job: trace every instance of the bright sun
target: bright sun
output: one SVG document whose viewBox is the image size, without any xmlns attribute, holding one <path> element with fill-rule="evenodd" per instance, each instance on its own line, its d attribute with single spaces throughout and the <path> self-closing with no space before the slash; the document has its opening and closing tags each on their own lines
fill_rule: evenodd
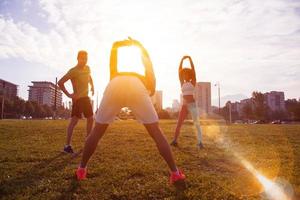
<svg viewBox="0 0 300 200">
<path fill-rule="evenodd" d="M 122 47 L 118 49 L 118 71 L 121 72 L 134 72 L 138 73 L 142 75 L 145 75 L 144 65 L 143 65 L 141 57 L 141 53 L 140 49 L 134 46 L 129 46 L 127 47 Z"/>
</svg>

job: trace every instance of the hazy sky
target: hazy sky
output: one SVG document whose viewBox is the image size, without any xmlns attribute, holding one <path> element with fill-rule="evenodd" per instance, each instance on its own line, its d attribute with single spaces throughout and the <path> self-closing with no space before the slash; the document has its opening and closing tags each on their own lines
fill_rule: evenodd
<svg viewBox="0 0 300 200">
<path fill-rule="evenodd" d="M 54 81 L 56 76 L 60 77 L 70 68 L 76 64 L 76 55 L 78 50 L 83 49 L 89 51 L 89 64 L 92 71 L 96 89 L 101 95 L 109 79 L 109 56 L 112 43 L 130 36 L 141 41 L 148 50 L 153 62 L 157 80 L 157 89 L 163 90 L 164 100 L 164 107 L 171 105 L 172 99 L 179 97 L 180 90 L 177 72 L 181 57 L 186 54 L 191 55 L 195 63 L 198 81 L 207 81 L 212 82 L 212 98 L 216 98 L 217 91 L 213 84 L 220 81 L 222 96 L 228 95 L 241 94 L 249 96 L 253 90 L 265 92 L 272 90 L 284 91 L 287 98 L 300 98 L 300 0 L 294 0 L 164 0 L 88 0 L 84 1 L 64 0 L 0 0 L 0 78 L 10 81 L 19 85 L 19 95 L 27 100 L 28 95 L 28 86 L 32 80 L 43 80 Z"/>
</svg>

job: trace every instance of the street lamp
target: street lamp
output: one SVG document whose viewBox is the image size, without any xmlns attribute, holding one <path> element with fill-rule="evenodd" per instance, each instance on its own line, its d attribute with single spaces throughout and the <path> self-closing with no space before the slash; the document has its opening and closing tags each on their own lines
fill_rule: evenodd
<svg viewBox="0 0 300 200">
<path fill-rule="evenodd" d="M 229 101 L 229 124 L 233 123 L 232 122 L 232 114 L 231 111 L 232 113 L 232 108 L 231 101 Z"/>
<path fill-rule="evenodd" d="M 53 111 L 54 109 L 53 116 L 54 114 L 53 119 L 56 119 L 57 109 L 57 78 L 56 76 L 55 83 L 55 87 L 54 98 L 54 102 Z"/>
<path fill-rule="evenodd" d="M 5 101 L 4 103 L 5 99 L 5 82 L 3 82 L 3 86 L 0 90 L 0 96 L 2 97 L 1 108 L 1 119 L 4 119 L 4 105 Z"/>
<path fill-rule="evenodd" d="M 220 83 L 218 82 L 213 86 L 217 86 L 218 88 L 218 97 L 219 111 L 219 115 L 220 113 Z"/>
</svg>

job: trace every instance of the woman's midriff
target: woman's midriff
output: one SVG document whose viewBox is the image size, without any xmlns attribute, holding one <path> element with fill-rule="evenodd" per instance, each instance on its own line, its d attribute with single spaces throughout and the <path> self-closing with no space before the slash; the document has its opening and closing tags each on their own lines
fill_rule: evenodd
<svg viewBox="0 0 300 200">
<path fill-rule="evenodd" d="M 183 98 L 185 103 L 194 103 L 195 102 L 194 97 L 193 95 L 184 95 Z"/>
</svg>

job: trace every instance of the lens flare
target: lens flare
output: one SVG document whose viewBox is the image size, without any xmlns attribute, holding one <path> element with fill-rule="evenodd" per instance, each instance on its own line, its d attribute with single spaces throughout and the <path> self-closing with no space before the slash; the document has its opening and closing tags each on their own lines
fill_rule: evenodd
<svg viewBox="0 0 300 200">
<path fill-rule="evenodd" d="M 208 126 L 201 126 L 204 130 L 204 134 L 207 138 L 212 140 L 220 148 L 226 150 L 226 152 L 230 154 L 248 171 L 252 174 L 261 186 L 262 189 L 261 194 L 265 196 L 268 200 L 292 200 L 293 194 L 293 190 L 291 185 L 287 182 L 282 185 L 278 181 L 277 175 L 278 175 L 280 162 L 278 163 L 280 159 L 276 151 L 272 151 L 273 147 L 273 144 L 267 143 L 266 144 L 269 144 L 263 147 L 268 150 L 265 152 L 272 152 L 267 154 L 275 160 L 270 160 L 266 166 L 272 166 L 272 169 L 268 168 L 268 176 L 275 177 L 273 180 L 268 178 L 261 173 L 261 168 L 259 168 L 259 172 L 248 160 L 246 160 L 244 155 L 250 155 L 251 158 L 256 160 L 259 158 L 264 158 L 265 155 L 264 152 L 253 154 L 253 149 L 249 149 L 249 145 L 245 147 L 233 141 L 225 134 L 231 126 L 227 126 L 224 122 L 222 123 L 215 123 L 205 124 Z M 252 137 L 250 134 L 245 135 L 245 130 L 242 135 L 247 141 L 247 145 Z M 260 140 L 261 144 L 265 144 L 264 140 Z M 285 141 L 284 138 L 280 139 Z M 286 147 L 289 147 L 288 143 Z"/>
<path fill-rule="evenodd" d="M 118 49 L 118 71 L 121 72 L 135 72 L 142 75 L 146 75 L 145 74 L 144 66 L 142 62 L 140 49 L 135 46 L 129 46 L 127 47 L 122 47 Z"/>
<path fill-rule="evenodd" d="M 245 168 L 253 174 L 263 187 L 264 189 L 265 194 L 267 195 L 269 199 L 274 200 L 291 200 L 291 198 L 286 194 L 285 193 L 281 187 L 274 182 L 264 176 L 255 169 L 249 162 L 242 158 L 241 157 L 241 162 Z M 240 159 L 240 156 L 236 156 L 239 157 Z"/>
</svg>

